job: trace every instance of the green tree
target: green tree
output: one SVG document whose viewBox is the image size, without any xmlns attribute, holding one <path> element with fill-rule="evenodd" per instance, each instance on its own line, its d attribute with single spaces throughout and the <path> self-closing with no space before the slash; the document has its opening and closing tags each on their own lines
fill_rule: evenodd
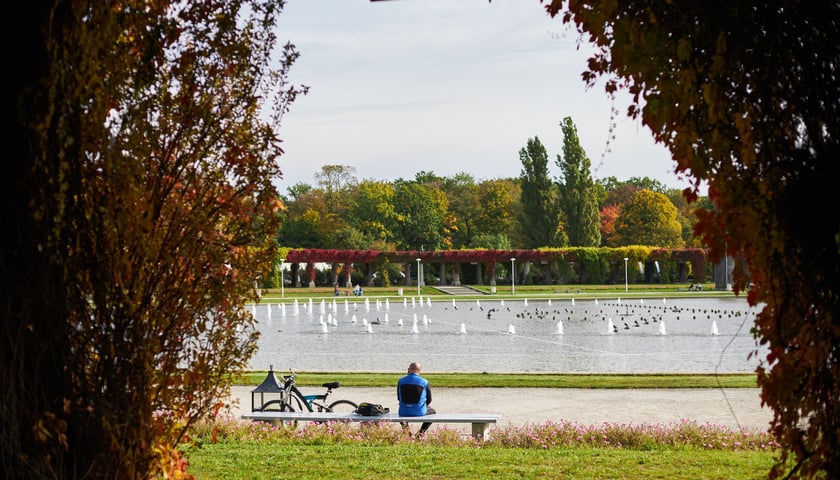
<svg viewBox="0 0 840 480">
<path fill-rule="evenodd" d="M 556 162 L 561 170 L 561 177 L 558 182 L 560 208 L 565 217 L 565 228 L 570 246 L 599 246 L 601 242 L 600 225 L 597 194 L 591 174 L 591 162 L 580 144 L 576 127 L 570 117 L 566 117 L 561 123 L 564 139 L 562 158 L 559 154 Z"/>
<path fill-rule="evenodd" d="M 462 172 L 442 180 L 441 188 L 446 195 L 447 201 L 457 229 L 452 234 L 454 248 L 473 246 L 473 238 L 476 233 L 476 223 L 481 211 L 478 197 L 479 189 L 472 175 Z"/>
<path fill-rule="evenodd" d="M 709 202 L 708 197 L 700 197 L 695 201 L 689 203 L 680 189 L 670 189 L 665 194 L 677 209 L 678 214 L 677 219 L 682 228 L 682 237 L 686 248 L 701 248 L 700 239 L 694 235 L 694 229 L 699 220 L 694 212 L 697 209 L 707 209 L 712 208 L 712 204 Z"/>
<path fill-rule="evenodd" d="M 306 193 L 302 193 L 307 189 L 302 189 L 296 192 L 296 197 L 287 203 L 278 239 L 279 245 L 303 248 L 341 248 L 340 244 L 335 244 L 335 232 L 348 228 L 346 215 L 330 211 L 325 190 L 318 188 L 312 188 Z"/>
<path fill-rule="evenodd" d="M 395 240 L 394 228 L 396 228 L 398 215 L 395 208 L 395 192 L 392 184 L 380 181 L 366 180 L 359 183 L 350 196 L 351 204 L 348 221 L 354 228 L 358 230 L 372 243 L 389 243 Z"/>
<path fill-rule="evenodd" d="M 430 171 L 420 171 L 415 174 L 414 182 L 421 184 L 435 187 L 439 187 L 443 182 L 444 178 Z"/>
<path fill-rule="evenodd" d="M 318 184 L 324 192 L 324 196 L 329 213 L 334 214 L 339 214 L 343 212 L 344 199 L 349 189 L 358 182 L 355 176 L 355 168 L 351 166 L 339 165 L 325 165 L 321 167 L 321 171 L 315 174 L 316 179 Z"/>
<path fill-rule="evenodd" d="M 292 201 L 296 200 L 302 196 L 311 194 L 314 188 L 310 185 L 302 182 L 299 182 L 287 188 L 287 198 L 292 200 Z"/>
<path fill-rule="evenodd" d="M 666 185 L 659 181 L 648 177 L 631 177 L 631 178 L 622 183 L 633 185 L 639 189 L 644 189 L 652 191 L 656 193 L 667 193 L 668 189 Z"/>
<path fill-rule="evenodd" d="M 328 242 L 330 231 L 327 227 L 319 210 L 309 209 L 303 212 L 299 215 L 288 219 L 283 223 L 278 240 L 279 245 L 288 246 L 293 246 L 297 248 L 329 248 Z"/>
<path fill-rule="evenodd" d="M 510 241 L 507 235 L 501 234 L 495 234 L 483 233 L 476 236 L 474 248 L 492 249 L 499 250 L 508 250 L 512 249 Z"/>
<path fill-rule="evenodd" d="M 377 249 L 382 250 L 392 250 L 393 246 L 380 241 L 373 240 L 365 236 L 362 232 L 351 226 L 348 225 L 334 232 L 330 236 L 330 242 L 336 249 L 349 250 Z"/>
<path fill-rule="evenodd" d="M 395 211 L 397 215 L 397 229 L 398 235 L 396 239 L 399 248 L 421 250 L 435 250 L 444 245 L 444 239 L 442 232 L 447 208 L 441 209 L 440 198 L 434 194 L 430 188 L 416 182 L 398 181 L 395 186 Z"/>
<path fill-rule="evenodd" d="M 641 245 L 671 248 L 681 248 L 685 245 L 682 240 L 682 228 L 677 219 L 677 212 L 676 208 L 665 195 L 642 189 L 637 192 L 629 203 L 623 206 L 615 223 L 615 233 L 619 246 L 634 245 Z"/>
<path fill-rule="evenodd" d="M 299 90 L 289 85 L 286 73 L 298 54 L 289 45 L 275 59 L 276 20 L 283 4 L 275 1 L 95 2 L 56 0 L 17 3 L 11 6 L 24 40 L 20 48 L 10 50 L 7 88 L 11 93 L 10 152 L 0 205 L 4 229 L 0 250 L 1 367 L 0 466 L 4 478 L 174 478 L 184 473 L 176 446 L 195 420 L 215 414 L 227 397 L 231 373 L 243 369 L 256 347 L 253 320 L 243 303 L 255 299 L 255 276 L 272 268 L 280 202 L 273 181 L 279 177 L 279 121 Z"/>
<path fill-rule="evenodd" d="M 836 204 L 836 161 L 840 147 L 840 47 L 840 2 L 728 2 L 708 3 L 595 0 L 573 2 L 545 1 L 552 16 L 565 7 L 563 22 L 573 22 L 597 49 L 583 77 L 591 84 L 604 74 L 608 93 L 626 87 L 634 100 L 627 113 L 642 120 L 658 141 L 670 148 L 678 172 L 688 173 L 697 186 L 707 180 L 714 209 L 697 211 L 697 228 L 715 261 L 727 254 L 744 260 L 744 268 L 736 268 L 734 287 L 739 292 L 751 281 L 748 298 L 752 305 L 763 305 L 754 329 L 758 341 L 768 347 L 769 355 L 757 370 L 763 401 L 775 411 L 771 429 L 783 448 L 771 476 L 840 478 L 840 331 L 837 327 L 840 314 L 840 208 L 823 208 L 817 220 L 803 212 Z"/>
<path fill-rule="evenodd" d="M 523 237 L 527 243 L 524 248 L 532 248 L 554 246 L 562 246 L 559 233 L 559 215 L 555 187 L 549 176 L 548 165 L 548 153 L 537 136 L 528 140 L 526 147 L 520 150 L 519 155 L 522 168 L 520 175 L 521 185 L 521 209 L 519 213 L 519 218 Z"/>
<path fill-rule="evenodd" d="M 449 184 L 451 185 L 452 179 L 441 177 L 432 172 L 420 171 L 415 176 L 415 182 L 424 186 L 427 190 L 431 197 L 436 209 L 439 211 L 441 216 L 440 229 L 441 240 L 439 248 L 448 249 L 452 249 L 454 242 L 454 237 L 459 234 L 459 229 L 458 220 L 456 214 L 450 206 L 448 197 L 444 189 Z M 463 180 L 455 180 L 459 182 Z"/>
<path fill-rule="evenodd" d="M 518 196 L 517 187 L 512 181 L 497 179 L 482 182 L 479 186 L 478 198 L 479 208 L 479 214 L 476 220 L 477 230 L 480 235 L 503 235 L 507 237 L 514 225 L 516 215 L 515 204 L 515 197 Z"/>
</svg>

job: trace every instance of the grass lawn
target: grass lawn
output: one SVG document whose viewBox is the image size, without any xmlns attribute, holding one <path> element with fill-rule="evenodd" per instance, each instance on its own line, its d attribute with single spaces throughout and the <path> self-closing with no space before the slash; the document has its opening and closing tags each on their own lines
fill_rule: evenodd
<svg viewBox="0 0 840 480">
<path fill-rule="evenodd" d="M 428 378 L 434 385 L 441 387 L 458 387 L 462 388 L 483 387 L 540 388 L 756 388 L 756 374 L 749 373 L 721 374 L 583 374 L 501 374 L 479 373 L 424 373 L 424 377 Z M 319 386 L 325 382 L 338 381 L 344 386 L 363 387 L 392 387 L 395 378 L 405 372 L 351 372 L 296 372 L 296 382 L 302 386 Z M 266 377 L 268 371 L 255 371 L 234 377 L 234 383 L 241 385 L 259 385 Z M 285 374 L 289 372 L 276 371 L 276 375 Z"/>
<path fill-rule="evenodd" d="M 264 479 L 293 478 L 301 480 L 346 479 L 462 479 L 466 478 L 531 479 L 555 478 L 600 479 L 754 479 L 765 478 L 773 462 L 773 451 L 728 451 L 691 448 L 672 449 L 666 448 L 635 449 L 566 447 L 552 448 L 486 448 L 425 445 L 418 443 L 390 445 L 342 444 L 252 442 L 231 441 L 205 445 L 187 450 L 190 472 L 197 479 Z"/>
</svg>

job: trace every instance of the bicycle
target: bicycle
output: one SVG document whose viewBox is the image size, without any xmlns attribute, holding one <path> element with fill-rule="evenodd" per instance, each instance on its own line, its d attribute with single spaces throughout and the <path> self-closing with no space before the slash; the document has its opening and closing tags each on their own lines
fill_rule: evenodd
<svg viewBox="0 0 840 480">
<path fill-rule="evenodd" d="M 329 382 L 321 385 L 327 390 L 322 394 L 305 395 L 296 387 L 296 374 L 292 368 L 289 376 L 282 376 L 284 392 L 280 399 L 271 400 L 262 406 L 261 411 L 274 410 L 289 412 L 327 412 L 352 413 L 357 409 L 358 405 L 350 400 L 340 399 L 327 404 L 326 401 L 334 390 L 340 387 L 340 382 Z"/>
</svg>

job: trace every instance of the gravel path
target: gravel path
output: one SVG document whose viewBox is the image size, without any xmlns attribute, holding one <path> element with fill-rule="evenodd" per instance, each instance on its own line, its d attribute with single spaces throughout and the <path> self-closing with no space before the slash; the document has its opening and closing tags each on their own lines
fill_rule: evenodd
<svg viewBox="0 0 840 480">
<path fill-rule="evenodd" d="M 735 428 L 766 430 L 772 418 L 772 410 L 761 406 L 758 388 L 714 389 L 592 389 L 538 388 L 436 388 L 432 385 L 433 405 L 438 412 L 467 413 L 500 413 L 502 418 L 499 427 L 567 421 L 593 426 L 602 423 L 667 424 L 685 419 Z M 396 388 L 372 388 L 342 387 L 333 393 L 332 400 L 347 399 L 357 402 L 368 401 L 396 409 Z M 230 396 L 240 404 L 232 413 L 238 417 L 245 411 L 250 411 L 252 386 L 234 386 Z M 304 394 L 322 393 L 323 389 L 316 387 L 303 387 Z"/>
</svg>

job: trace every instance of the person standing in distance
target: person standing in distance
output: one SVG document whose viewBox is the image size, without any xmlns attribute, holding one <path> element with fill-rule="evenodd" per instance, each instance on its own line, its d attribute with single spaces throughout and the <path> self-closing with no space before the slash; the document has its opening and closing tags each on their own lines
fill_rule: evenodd
<svg viewBox="0 0 840 480">
<path fill-rule="evenodd" d="M 429 406 L 432 400 L 432 395 L 429 381 L 421 376 L 421 368 L 418 362 L 412 362 L 407 369 L 407 374 L 399 379 L 397 386 L 397 394 L 399 402 L 399 416 L 424 416 L 428 414 L 436 414 L 435 410 Z M 417 435 L 422 436 L 427 430 L 431 426 L 431 422 L 423 422 Z M 403 428 L 408 428 L 408 423 L 402 423 Z"/>
</svg>

